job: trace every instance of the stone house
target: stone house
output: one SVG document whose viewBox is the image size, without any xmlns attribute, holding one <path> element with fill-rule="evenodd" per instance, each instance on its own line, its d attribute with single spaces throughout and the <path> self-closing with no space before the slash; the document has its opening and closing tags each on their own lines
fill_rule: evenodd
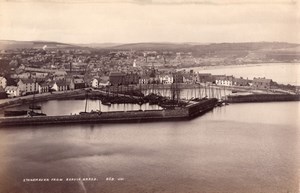
<svg viewBox="0 0 300 193">
<path fill-rule="evenodd" d="M 69 88 L 70 90 L 79 89 L 85 88 L 86 86 L 84 79 L 80 78 L 72 78 L 70 81 Z"/>
<path fill-rule="evenodd" d="M 276 84 L 271 80 L 273 79 L 259 78 L 254 78 L 252 82 L 252 87 L 256 89 L 269 89 L 274 88 Z"/>
<path fill-rule="evenodd" d="M 46 82 L 42 82 L 38 83 L 38 92 L 41 93 L 45 93 L 49 92 L 49 84 Z"/>
<path fill-rule="evenodd" d="M 245 79 L 241 77 L 239 78 L 234 78 L 233 83 L 234 86 L 250 86 L 251 81 L 247 79 Z"/>
<path fill-rule="evenodd" d="M 21 92 L 25 93 L 23 94 L 37 93 L 38 91 L 38 84 L 35 80 L 31 79 L 20 79 L 17 84 Z"/>
</svg>

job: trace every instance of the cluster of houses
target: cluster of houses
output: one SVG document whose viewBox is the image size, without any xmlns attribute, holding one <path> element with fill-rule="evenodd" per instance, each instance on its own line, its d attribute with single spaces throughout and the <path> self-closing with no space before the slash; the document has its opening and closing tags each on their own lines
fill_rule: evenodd
<svg viewBox="0 0 300 193">
<path fill-rule="evenodd" d="M 127 73 L 113 72 L 108 76 L 104 76 L 99 78 L 95 78 L 92 82 L 92 87 L 97 88 L 103 87 L 111 85 L 113 86 L 122 85 L 150 84 L 167 84 L 178 83 L 193 84 L 202 83 L 212 85 L 212 84 L 222 86 L 244 86 L 251 87 L 254 89 L 271 89 L 276 87 L 277 83 L 272 81 L 272 79 L 260 78 L 254 78 L 253 80 L 241 78 L 237 78 L 233 76 L 219 75 L 213 75 L 209 73 L 188 73 L 184 72 L 162 73 L 157 73 L 154 70 L 149 73 L 140 75 L 137 73 Z"/>
<path fill-rule="evenodd" d="M 37 93 L 45 93 L 57 91 L 62 91 L 78 89 L 87 87 L 86 86 L 85 81 L 81 78 L 75 77 L 68 79 L 46 80 L 40 80 L 33 78 L 22 79 L 18 79 L 17 83 L 12 85 L 8 85 L 7 83 L 7 79 L 4 77 L 0 77 L 1 84 L 0 91 L 1 93 L 1 91 L 6 93 L 8 97 L 15 97 L 32 94 Z"/>
<path fill-rule="evenodd" d="M 277 84 L 270 79 L 262 78 L 255 78 L 252 80 L 241 78 L 236 78 L 232 76 L 220 75 L 213 75 L 209 73 L 198 73 L 181 71 L 177 72 L 170 72 L 160 73 L 156 70 L 152 69 L 149 73 L 141 74 L 132 72 L 128 73 L 118 72 L 112 72 L 107 76 L 94 77 L 93 79 L 87 82 L 83 77 L 73 77 L 69 76 L 65 73 L 55 73 L 53 79 L 47 79 L 45 75 L 36 73 L 19 76 L 15 85 L 9 85 L 5 77 L 0 77 L 0 92 L 4 92 L 10 97 L 16 97 L 36 93 L 46 93 L 50 92 L 71 90 L 80 89 L 87 87 L 100 88 L 110 86 L 148 84 L 170 84 L 174 83 L 197 84 L 207 84 L 211 85 L 213 84 L 221 86 L 240 86 L 251 87 L 254 89 L 273 89 Z"/>
</svg>

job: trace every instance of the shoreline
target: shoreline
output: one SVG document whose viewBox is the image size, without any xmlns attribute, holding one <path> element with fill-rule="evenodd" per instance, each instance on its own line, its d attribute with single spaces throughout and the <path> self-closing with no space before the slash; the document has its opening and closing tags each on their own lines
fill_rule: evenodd
<svg viewBox="0 0 300 193">
<path fill-rule="evenodd" d="M 222 65 L 204 66 L 186 67 L 180 68 L 176 71 L 185 70 L 189 70 L 196 69 L 203 70 L 220 69 L 241 68 L 239 67 L 253 67 L 257 66 L 272 65 L 300 65 L 300 63 L 298 62 L 288 62 L 290 63 L 277 62 L 271 63 L 272 62 L 268 63 L 253 63 L 245 64 L 227 65 Z"/>
</svg>

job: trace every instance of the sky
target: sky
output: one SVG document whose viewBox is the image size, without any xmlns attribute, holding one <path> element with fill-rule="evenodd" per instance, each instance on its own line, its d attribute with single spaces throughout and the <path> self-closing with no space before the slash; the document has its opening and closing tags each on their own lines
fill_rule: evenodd
<svg viewBox="0 0 300 193">
<path fill-rule="evenodd" d="M 300 8 L 298 0 L 175 0 L 55 0 L 0 0 L 0 40 L 37 40 L 54 41 L 68 43 L 109 43 L 162 42 L 195 42 L 202 43 L 275 41 L 282 42 L 300 43 Z"/>
</svg>

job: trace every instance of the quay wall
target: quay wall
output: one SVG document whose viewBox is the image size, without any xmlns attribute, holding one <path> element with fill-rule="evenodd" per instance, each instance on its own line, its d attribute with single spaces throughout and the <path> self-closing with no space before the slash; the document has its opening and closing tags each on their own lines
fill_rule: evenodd
<svg viewBox="0 0 300 193">
<path fill-rule="evenodd" d="M 300 95 L 286 94 L 252 94 L 250 95 L 231 95 L 227 96 L 227 98 L 226 102 L 231 103 L 237 103 L 254 102 L 267 102 L 286 101 L 300 101 Z"/>
<path fill-rule="evenodd" d="M 218 101 L 217 99 L 213 98 L 212 99 L 200 101 L 191 105 L 189 105 L 187 109 L 188 109 L 188 111 L 189 117 L 195 117 L 200 115 L 214 108 Z"/>
<path fill-rule="evenodd" d="M 170 109 L 160 110 L 134 111 L 130 111 L 122 112 L 118 111 L 114 112 L 103 112 L 100 114 L 76 115 L 56 116 L 48 116 L 26 117 L 10 117 L 0 118 L 0 128 L 4 128 L 7 126 L 13 126 L 36 125 L 54 124 L 93 123 L 111 123 L 134 122 L 140 122 L 163 121 L 171 121 L 188 120 L 195 117 L 200 115 L 207 111 L 211 110 L 215 105 L 216 99 L 207 99 L 207 100 L 194 104 L 189 107 L 182 108 L 169 110 Z M 200 112 L 195 112 L 198 110 Z"/>
<path fill-rule="evenodd" d="M 73 90 L 75 91 L 60 92 L 48 93 L 40 94 L 36 94 L 34 99 L 36 103 L 37 102 L 41 102 L 43 101 L 54 100 L 69 99 L 79 97 L 84 97 L 85 95 L 85 91 L 83 90 Z M 5 108 L 17 106 L 24 104 L 28 104 L 32 102 L 33 98 L 32 94 L 27 96 L 16 98 L 2 100 L 0 104 L 0 108 Z"/>
<path fill-rule="evenodd" d="M 179 111 L 170 113 L 169 110 L 155 110 L 157 111 L 142 111 L 120 112 L 104 112 L 100 115 L 94 114 L 96 115 L 77 115 L 55 116 L 45 116 L 35 117 L 1 118 L 0 121 L 0 127 L 11 126 L 35 125 L 58 124 L 81 123 L 111 123 L 132 122 L 136 122 L 159 121 L 175 120 L 174 121 L 181 119 L 187 119 L 189 114 L 182 113 Z"/>
</svg>

